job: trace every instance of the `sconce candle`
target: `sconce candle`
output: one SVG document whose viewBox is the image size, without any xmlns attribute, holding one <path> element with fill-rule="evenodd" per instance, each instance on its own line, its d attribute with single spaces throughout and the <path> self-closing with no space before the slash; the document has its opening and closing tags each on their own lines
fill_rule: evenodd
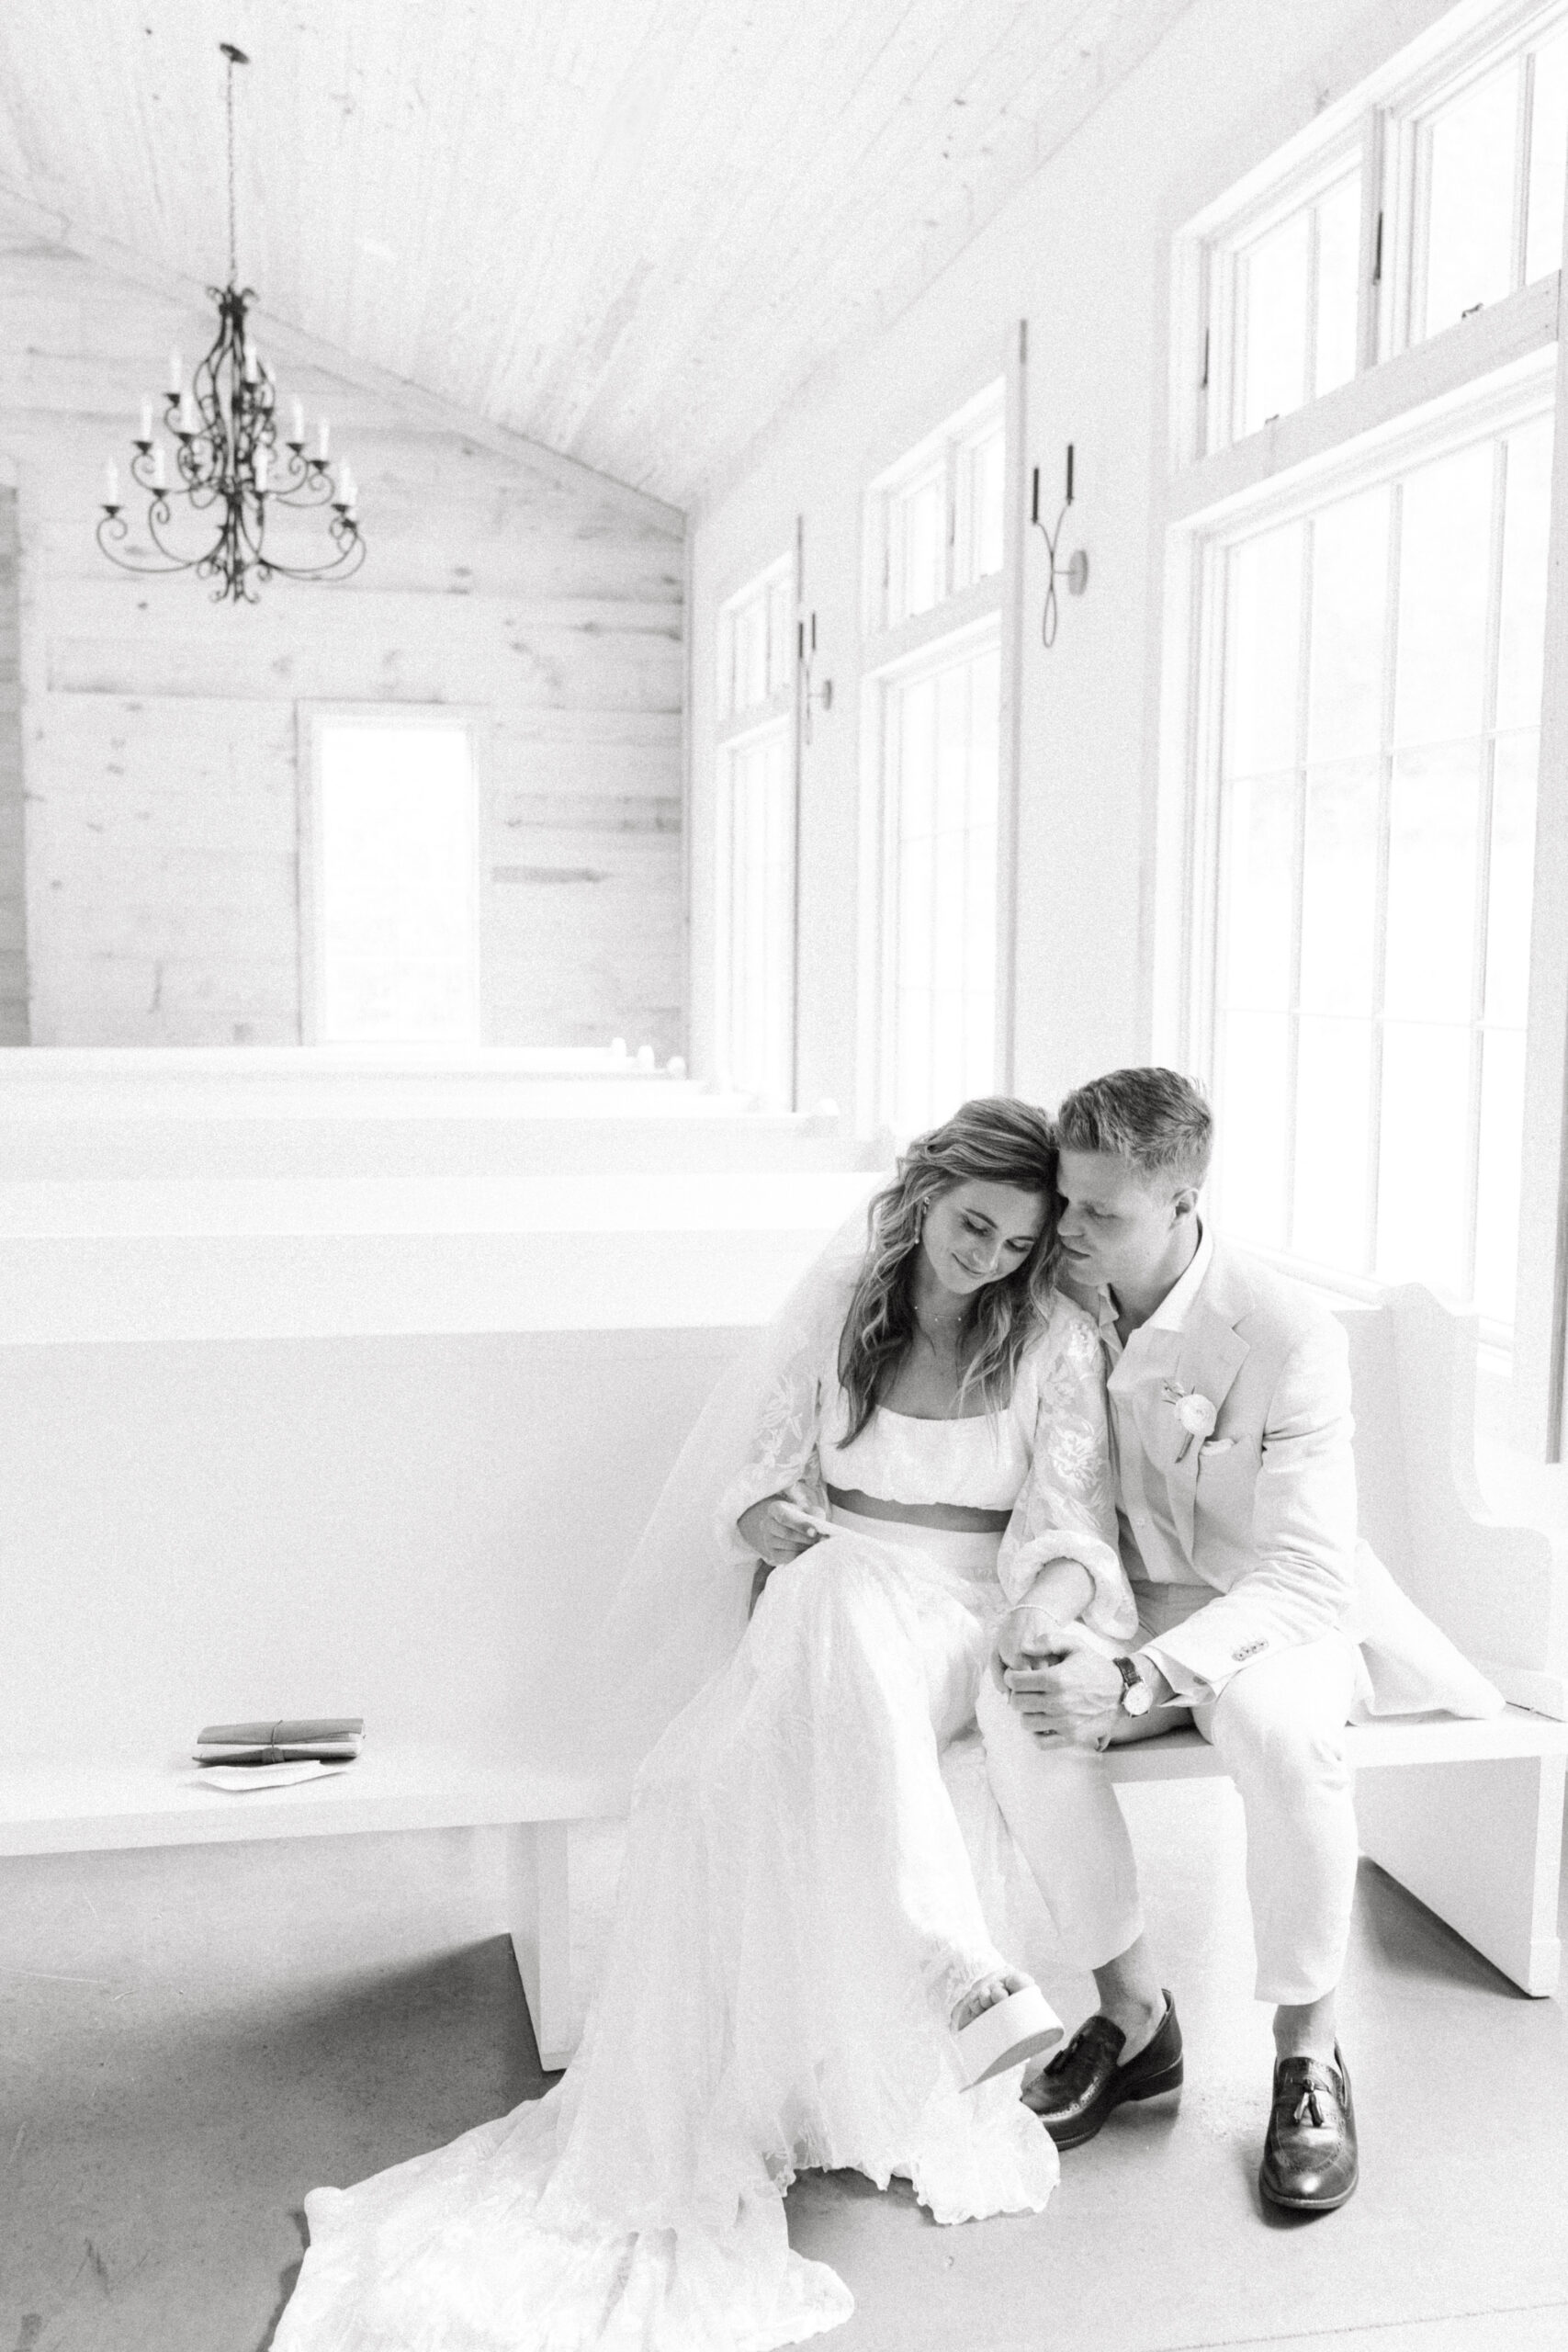
<svg viewBox="0 0 1568 2352">
<path fill-rule="evenodd" d="M 1030 524 L 1040 530 L 1045 542 L 1050 570 L 1042 620 L 1042 643 L 1048 648 L 1055 642 L 1058 619 L 1056 582 L 1059 577 L 1066 579 L 1070 594 L 1082 594 L 1087 585 L 1089 566 L 1087 554 L 1082 549 L 1076 551 L 1065 566 L 1057 563 L 1057 546 L 1067 511 L 1075 500 L 1075 447 L 1070 443 L 1066 446 L 1064 502 L 1054 528 L 1048 528 L 1040 519 L 1040 468 L 1032 469 Z"/>
</svg>

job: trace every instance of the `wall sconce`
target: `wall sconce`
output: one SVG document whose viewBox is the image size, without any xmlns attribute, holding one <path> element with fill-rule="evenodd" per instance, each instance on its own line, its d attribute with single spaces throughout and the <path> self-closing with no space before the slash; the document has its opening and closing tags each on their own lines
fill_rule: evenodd
<svg viewBox="0 0 1568 2352">
<path fill-rule="evenodd" d="M 1042 643 L 1048 649 L 1055 643 L 1058 620 L 1056 579 L 1066 578 L 1069 594 L 1077 596 L 1085 592 L 1089 575 L 1089 560 L 1086 550 L 1076 550 L 1064 566 L 1057 563 L 1057 547 L 1066 514 L 1074 500 L 1075 446 L 1069 443 L 1066 447 L 1065 497 L 1054 529 L 1048 529 L 1040 517 L 1040 467 L 1032 469 L 1032 525 L 1040 530 L 1046 546 L 1050 570 L 1042 623 Z"/>
<path fill-rule="evenodd" d="M 797 622 L 797 664 L 802 701 L 802 737 L 807 745 L 812 741 L 814 704 L 819 703 L 824 712 L 829 712 L 832 706 L 832 681 L 829 677 L 818 689 L 812 686 L 812 672 L 817 651 L 817 616 L 813 609 L 807 620 Z"/>
</svg>

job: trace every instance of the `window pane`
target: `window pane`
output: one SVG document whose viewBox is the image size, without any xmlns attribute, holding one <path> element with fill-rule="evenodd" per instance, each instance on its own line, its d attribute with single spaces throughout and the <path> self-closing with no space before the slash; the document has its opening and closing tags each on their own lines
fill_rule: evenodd
<svg viewBox="0 0 1568 2352">
<path fill-rule="evenodd" d="M 1419 332 L 1429 335 L 1451 324 L 1475 306 L 1497 300 L 1512 288 L 1518 76 L 1520 66 L 1516 60 L 1485 79 L 1434 118 L 1425 132 L 1427 179 L 1424 249 L 1425 303 Z"/>
<path fill-rule="evenodd" d="M 1304 1012 L 1370 1016 L 1374 1010 L 1377 933 L 1380 766 L 1376 761 L 1308 771 L 1303 896 L 1300 1000 Z"/>
<path fill-rule="evenodd" d="M 728 1044 L 727 1082 L 774 1104 L 788 1103 L 792 1086 L 794 958 L 793 788 L 787 723 L 725 753 L 728 827 L 730 849 L 727 879 L 728 904 L 721 911 L 726 929 L 725 1029 Z"/>
<path fill-rule="evenodd" d="M 1389 492 L 1383 487 L 1327 508 L 1314 520 L 1307 756 L 1315 763 L 1377 752 L 1382 741 L 1386 651 L 1384 644 Z"/>
<path fill-rule="evenodd" d="M 953 586 L 963 587 L 1000 571 L 1003 559 L 1004 459 L 1004 430 L 999 418 L 994 426 L 967 446 L 962 453 L 962 477 L 964 511 L 961 534 L 961 560 Z"/>
<path fill-rule="evenodd" d="M 1294 526 L 1246 541 L 1233 549 L 1228 560 L 1225 683 L 1224 771 L 1233 775 L 1255 774 L 1292 764 L 1297 756 L 1296 727 L 1303 536 L 1301 526 Z"/>
<path fill-rule="evenodd" d="M 1383 1281 L 1422 1280 L 1453 1297 L 1462 1286 L 1468 1160 L 1470 1029 L 1457 1025 L 1390 1022 L 1384 1025 L 1381 1155 L 1376 1272 Z"/>
<path fill-rule="evenodd" d="M 768 692 L 770 696 L 785 689 L 789 684 L 790 665 L 794 650 L 792 616 L 793 596 L 791 581 L 786 577 L 779 577 L 771 583 L 768 594 Z"/>
<path fill-rule="evenodd" d="M 1484 1002 L 1486 1021 L 1524 1027 L 1527 1006 L 1530 934 L 1538 738 L 1533 733 L 1498 739 L 1495 752 Z"/>
<path fill-rule="evenodd" d="M 326 1041 L 469 1041 L 477 1035 L 476 809 L 468 734 L 460 728 L 324 725 L 320 744 L 321 834 L 323 1035 Z"/>
<path fill-rule="evenodd" d="M 1537 51 L 1534 58 L 1528 226 L 1525 271 L 1527 283 L 1550 274 L 1561 266 L 1565 191 L 1568 175 L 1568 29 Z"/>
<path fill-rule="evenodd" d="M 1295 1184 L 1293 1190 L 1292 1248 L 1301 1255 L 1349 1272 L 1365 1270 L 1367 1227 L 1367 1191 L 1372 1030 L 1370 1021 L 1303 1016 L 1300 1024 Z"/>
<path fill-rule="evenodd" d="M 1311 220 L 1309 210 L 1288 219 L 1237 255 L 1235 265 L 1238 407 L 1237 434 L 1250 434 L 1276 415 L 1298 408 L 1305 398 Z"/>
<path fill-rule="evenodd" d="M 890 502 L 897 510 L 893 527 L 901 559 L 897 568 L 890 623 L 931 610 L 944 594 L 946 522 L 945 468 L 926 475 L 895 494 Z"/>
<path fill-rule="evenodd" d="M 1536 728 L 1540 723 L 1552 450 L 1552 420 L 1544 417 L 1509 435 L 1506 445 L 1506 478 L 1496 716 L 1498 729 Z"/>
<path fill-rule="evenodd" d="M 1350 379 L 1356 371 L 1360 246 L 1360 178 L 1359 170 L 1330 190 L 1318 202 L 1314 390 L 1319 395 Z"/>
<path fill-rule="evenodd" d="M 1483 720 L 1495 447 L 1489 440 L 1413 474 L 1404 484 L 1402 503 L 1395 736 L 1401 742 L 1439 741 L 1478 734 Z"/>
<path fill-rule="evenodd" d="M 1525 1041 L 1522 1030 L 1488 1031 L 1483 1043 L 1475 1256 L 1474 1300 L 1480 1313 L 1507 1325 L 1514 1318 L 1524 1104 Z"/>
<path fill-rule="evenodd" d="M 1222 1020 L 1217 1112 L 1221 1148 L 1220 1178 L 1225 1223 L 1240 1238 L 1272 1248 L 1284 1245 L 1286 1158 L 1289 1114 L 1289 1027 L 1285 1015 L 1231 1011 Z"/>
<path fill-rule="evenodd" d="M 1241 781 L 1227 789 L 1223 814 L 1221 924 L 1223 949 L 1220 988 L 1223 1004 L 1258 1009 L 1284 1009 L 1292 999 L 1296 789 L 1294 774 Z"/>
<path fill-rule="evenodd" d="M 998 730 L 999 656 L 992 646 L 886 687 L 890 826 L 896 862 L 893 883 L 892 1124 L 903 1133 L 923 1128 L 946 1114 L 966 1095 L 988 1091 L 994 1083 L 997 766 Z"/>
<path fill-rule="evenodd" d="M 1477 831 L 1480 798 L 1480 755 L 1477 747 L 1445 747 L 1404 755 L 1395 763 L 1391 787 L 1385 1007 L 1390 1015 L 1414 1020 L 1468 1020 L 1472 1016 Z"/>
</svg>

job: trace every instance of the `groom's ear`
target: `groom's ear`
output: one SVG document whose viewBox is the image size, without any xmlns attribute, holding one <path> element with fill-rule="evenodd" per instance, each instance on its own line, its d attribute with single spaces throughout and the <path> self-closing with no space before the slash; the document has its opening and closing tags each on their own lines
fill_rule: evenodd
<svg viewBox="0 0 1568 2352">
<path fill-rule="evenodd" d="M 1174 1195 L 1171 1205 L 1173 1220 L 1179 1222 L 1196 1214 L 1200 1196 L 1198 1186 L 1185 1186 Z"/>
</svg>

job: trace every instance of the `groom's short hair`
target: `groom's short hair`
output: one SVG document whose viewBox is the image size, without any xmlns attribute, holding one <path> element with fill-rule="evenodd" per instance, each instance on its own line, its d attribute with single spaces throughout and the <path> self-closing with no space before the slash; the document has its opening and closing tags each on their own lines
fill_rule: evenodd
<svg viewBox="0 0 1568 2352">
<path fill-rule="evenodd" d="M 1179 1073 L 1160 1066 L 1118 1069 L 1073 1091 L 1062 1102 L 1056 1120 L 1060 1148 L 1111 1156 L 1128 1161 L 1145 1181 L 1173 1180 L 1179 1187 L 1202 1184 L 1212 1154 L 1213 1121 L 1208 1103 L 1198 1087 Z"/>
</svg>

